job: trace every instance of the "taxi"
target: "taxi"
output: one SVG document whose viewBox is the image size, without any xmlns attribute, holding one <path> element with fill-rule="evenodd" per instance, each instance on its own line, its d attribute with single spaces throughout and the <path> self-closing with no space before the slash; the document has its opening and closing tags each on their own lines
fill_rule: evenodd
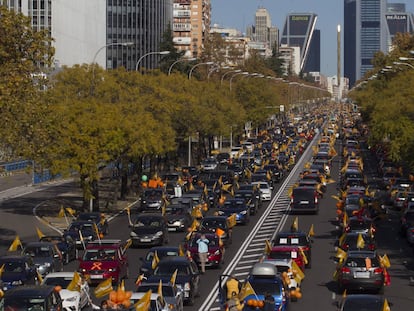
<svg viewBox="0 0 414 311">
<path fill-rule="evenodd" d="M 92 243 L 89 243 L 84 253 L 82 258 L 79 259 L 79 266 L 78 271 L 87 278 L 88 278 L 92 284 L 100 283 L 105 279 L 111 278 L 114 284 L 118 284 L 123 279 L 128 277 L 128 261 L 125 249 L 120 240 L 103 240 Z"/>
</svg>

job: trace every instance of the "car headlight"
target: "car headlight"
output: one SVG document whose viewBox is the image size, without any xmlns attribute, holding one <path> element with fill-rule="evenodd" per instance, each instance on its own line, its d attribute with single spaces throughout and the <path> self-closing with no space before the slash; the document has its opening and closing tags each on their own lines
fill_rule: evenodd
<svg viewBox="0 0 414 311">
<path fill-rule="evenodd" d="M 14 286 L 23 285 L 23 282 L 20 280 L 15 280 L 14 282 L 13 280 L 11 284 Z"/>
<path fill-rule="evenodd" d="M 131 231 L 130 234 L 131 237 L 137 237 L 137 234 L 133 231 Z"/>
<path fill-rule="evenodd" d="M 163 235 L 163 231 L 159 231 L 154 234 L 156 235 L 154 236 L 159 237 Z"/>
<path fill-rule="evenodd" d="M 189 282 L 186 282 L 184 285 L 184 290 L 188 291 L 191 290 L 191 287 Z"/>
</svg>

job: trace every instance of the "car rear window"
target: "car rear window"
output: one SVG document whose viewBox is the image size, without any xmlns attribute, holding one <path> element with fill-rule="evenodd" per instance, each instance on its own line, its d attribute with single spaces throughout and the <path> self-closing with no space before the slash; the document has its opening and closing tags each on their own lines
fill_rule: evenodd
<svg viewBox="0 0 414 311">
<path fill-rule="evenodd" d="M 264 295 L 269 292 L 271 295 L 276 296 L 280 296 L 280 288 L 281 287 L 273 285 L 271 286 L 268 285 L 272 285 L 268 283 L 270 282 L 254 282 L 251 284 L 253 288 L 256 295 Z"/>
<path fill-rule="evenodd" d="M 366 265 L 366 258 L 353 257 L 347 259 L 345 265 L 348 267 L 365 267 Z M 379 267 L 379 260 L 375 257 L 370 257 L 372 267 Z"/>
<path fill-rule="evenodd" d="M 308 199 L 313 198 L 314 194 L 314 190 L 310 189 L 294 189 L 293 192 L 293 197 L 298 200 L 304 199 Z"/>
</svg>

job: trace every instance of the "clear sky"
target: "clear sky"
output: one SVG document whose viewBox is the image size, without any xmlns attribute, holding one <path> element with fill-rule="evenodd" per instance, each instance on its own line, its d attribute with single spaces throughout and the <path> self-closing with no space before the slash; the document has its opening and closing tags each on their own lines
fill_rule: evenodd
<svg viewBox="0 0 414 311">
<path fill-rule="evenodd" d="M 321 73 L 330 76 L 336 75 L 337 42 L 337 24 L 343 25 L 343 6 L 344 0 L 211 0 L 212 8 L 212 24 L 218 24 L 224 27 L 235 28 L 245 33 L 247 26 L 254 24 L 254 19 L 255 13 L 258 7 L 263 7 L 267 9 L 271 17 L 272 25 L 278 27 L 281 34 L 287 13 L 314 13 L 318 15 L 318 19 L 316 25 L 316 29 L 320 29 L 321 33 Z M 410 12 L 414 12 L 414 0 L 393 0 L 387 2 L 394 3 L 392 2 L 406 3 L 406 11 Z"/>
</svg>

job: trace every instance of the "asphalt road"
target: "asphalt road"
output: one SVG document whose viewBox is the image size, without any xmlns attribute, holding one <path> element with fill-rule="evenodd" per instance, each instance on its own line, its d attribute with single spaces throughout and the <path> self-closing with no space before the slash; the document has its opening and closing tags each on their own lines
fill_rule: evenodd
<svg viewBox="0 0 414 311">
<path fill-rule="evenodd" d="M 315 233 L 312 254 L 312 268 L 305 271 L 306 277 L 302 286 L 303 296 L 301 300 L 290 304 L 290 311 L 303 310 L 335 310 L 334 302 L 341 298 L 336 296 L 335 291 L 336 287 L 332 280 L 332 276 L 336 265 L 332 258 L 335 254 L 334 245 L 336 235 L 333 221 L 335 217 L 335 200 L 330 197 L 337 193 L 336 183 L 328 185 L 326 194 L 320 203 L 320 211 L 318 215 L 299 215 L 299 230 L 307 231 L 314 223 Z M 248 270 L 248 266 L 242 267 L 237 261 L 241 262 L 246 251 L 240 246 L 249 247 L 246 243 L 251 233 L 257 231 L 256 236 L 262 232 L 266 236 L 271 236 L 277 230 L 287 230 L 295 217 L 287 214 L 283 209 L 288 207 L 288 203 L 282 194 L 279 200 L 274 200 L 269 204 L 264 206 L 257 215 L 251 217 L 250 223 L 246 226 L 237 226 L 234 230 L 233 243 L 226 251 L 225 265 L 219 270 L 212 269 L 202 276 L 201 289 L 201 297 L 197 298 L 194 306 L 190 307 L 186 306 L 184 310 L 216 310 L 214 298 L 216 293 L 214 287 L 221 273 L 236 272 L 243 274 L 244 269 Z M 391 210 L 388 219 L 382 220 L 378 223 L 378 245 L 380 254 L 387 253 L 392 265 L 389 271 L 391 278 L 391 285 L 385 289 L 385 295 L 391 304 L 391 310 L 414 310 L 414 286 L 409 286 L 409 280 L 414 274 L 414 263 L 412 249 L 398 234 L 398 213 Z M 36 239 L 35 226 L 41 225 L 32 216 L 33 207 L 45 200 L 55 197 L 60 193 L 68 192 L 71 185 L 67 184 L 49 188 L 13 199 L 2 201 L 0 207 L 0 250 L 4 251 L 16 234 L 28 241 Z M 129 291 L 134 289 L 134 284 L 140 264 L 140 258 L 144 256 L 148 249 L 129 249 L 128 253 L 130 272 L 130 277 L 126 282 L 126 287 Z M 107 238 L 127 239 L 129 235 L 128 219 L 126 214 L 115 218 L 110 224 L 110 234 Z M 170 245 L 177 245 L 184 242 L 185 233 L 170 233 Z M 334 161 L 332 172 L 332 179 L 338 180 L 341 163 L 338 156 Z M 255 225 L 273 218 L 269 212 L 276 209 L 280 215 L 273 220 L 273 224 L 269 226 L 268 221 L 264 227 Z M 259 254 L 263 251 L 265 242 L 262 247 L 259 243 L 253 250 L 251 246 L 248 251 Z M 366 172 L 372 174 L 375 168 L 375 163 L 365 163 Z M 68 271 L 74 271 L 77 267 L 77 262 L 72 262 L 64 268 Z M 273 194 L 277 196 L 279 188 L 276 188 Z"/>
</svg>

